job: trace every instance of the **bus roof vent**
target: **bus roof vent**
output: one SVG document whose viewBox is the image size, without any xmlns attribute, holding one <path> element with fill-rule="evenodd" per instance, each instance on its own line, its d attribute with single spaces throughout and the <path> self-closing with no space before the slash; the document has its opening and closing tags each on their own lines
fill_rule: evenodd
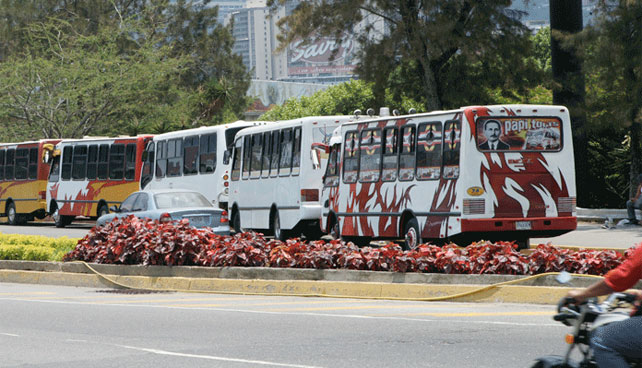
<svg viewBox="0 0 642 368">
<path fill-rule="evenodd" d="M 390 109 L 387 107 L 382 107 L 381 106 L 379 115 L 382 116 L 390 116 Z"/>
<path fill-rule="evenodd" d="M 374 109 L 370 108 L 368 108 L 367 113 L 367 115 L 372 117 L 374 114 Z"/>
<path fill-rule="evenodd" d="M 355 117 L 360 117 L 358 116 L 362 114 L 362 111 L 359 109 L 356 109 L 354 112 Z"/>
<path fill-rule="evenodd" d="M 410 114 L 414 114 L 416 113 L 416 109 L 414 108 L 410 108 L 408 112 Z"/>
</svg>

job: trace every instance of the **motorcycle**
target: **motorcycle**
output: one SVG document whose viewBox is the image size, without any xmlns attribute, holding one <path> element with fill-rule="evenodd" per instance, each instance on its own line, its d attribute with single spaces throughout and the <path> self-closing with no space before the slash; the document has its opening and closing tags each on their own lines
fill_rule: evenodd
<svg viewBox="0 0 642 368">
<path fill-rule="evenodd" d="M 572 298 L 564 298 L 558 306 L 558 312 L 553 319 L 573 328 L 573 332 L 566 335 L 566 342 L 570 345 L 565 356 L 551 355 L 538 358 L 531 367 L 536 368 L 598 368 L 593 356 L 593 352 L 589 343 L 592 331 L 604 325 L 629 318 L 633 315 L 629 308 L 636 299 L 636 295 L 624 293 L 612 293 L 600 304 L 596 298 L 590 298 L 584 303 L 577 305 Z M 642 359 L 628 359 L 629 367 L 642 368 Z M 572 352 L 575 348 L 579 349 L 582 357 L 581 361 L 575 361 L 570 358 Z M 640 309 L 634 312 L 639 313 Z"/>
</svg>

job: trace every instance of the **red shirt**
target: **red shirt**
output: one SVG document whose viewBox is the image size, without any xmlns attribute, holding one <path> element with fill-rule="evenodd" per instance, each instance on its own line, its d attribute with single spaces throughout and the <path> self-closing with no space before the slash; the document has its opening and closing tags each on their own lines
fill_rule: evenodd
<svg viewBox="0 0 642 368">
<path fill-rule="evenodd" d="M 615 291 L 620 292 L 630 288 L 636 284 L 638 280 L 642 279 L 642 245 L 639 245 L 633 252 L 629 258 L 618 267 L 608 272 L 605 276 L 605 283 Z"/>
</svg>

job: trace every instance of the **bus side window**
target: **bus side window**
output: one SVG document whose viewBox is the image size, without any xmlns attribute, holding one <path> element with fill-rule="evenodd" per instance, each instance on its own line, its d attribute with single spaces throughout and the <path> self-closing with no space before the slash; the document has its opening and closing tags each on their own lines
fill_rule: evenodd
<svg viewBox="0 0 642 368">
<path fill-rule="evenodd" d="M 326 172 L 324 176 L 324 185 L 327 187 L 334 187 L 339 185 L 339 163 L 340 145 L 336 144 L 331 147 L 328 159 L 326 168 Z"/>
<path fill-rule="evenodd" d="M 38 157 L 39 159 L 38 152 L 38 148 L 31 148 L 29 151 L 29 162 L 28 175 L 28 179 L 32 180 L 36 180 L 38 176 Z"/>
<path fill-rule="evenodd" d="M 100 180 L 104 180 L 108 179 L 109 175 L 109 152 L 110 144 L 101 144 L 99 147 L 98 161 L 97 170 L 97 178 Z"/>
<path fill-rule="evenodd" d="M 48 181 L 51 182 L 58 182 L 60 178 L 60 155 L 58 155 L 53 157 L 50 169 Z"/>
<path fill-rule="evenodd" d="M 301 153 L 301 127 L 294 128 L 293 145 L 292 168 L 292 175 L 298 175 L 300 171 Z"/>
<path fill-rule="evenodd" d="M 63 148 L 62 156 L 61 171 L 61 180 L 70 180 L 72 173 L 72 167 L 73 147 L 71 146 L 67 146 Z"/>
<path fill-rule="evenodd" d="M 167 141 L 158 141 L 157 146 L 155 177 L 160 178 L 166 177 L 165 176 L 167 168 Z"/>
<path fill-rule="evenodd" d="M 395 127 L 389 127 L 384 129 L 384 135 L 385 139 L 384 144 L 383 160 L 382 165 L 382 181 L 386 181 L 388 182 L 397 180 L 398 166 L 398 156 L 399 130 Z"/>
<path fill-rule="evenodd" d="M 251 159 L 251 136 L 247 135 L 243 138 L 242 171 L 242 179 L 247 179 L 249 178 Z"/>
<path fill-rule="evenodd" d="M 217 137 L 216 133 L 212 134 L 204 135 L 200 137 L 200 146 L 199 167 L 199 171 L 201 174 L 208 173 L 214 173 L 216 166 L 216 159 Z"/>
<path fill-rule="evenodd" d="M 200 146 L 199 137 L 197 136 L 192 136 L 188 137 L 185 137 L 183 141 L 183 175 L 194 175 L 198 173 L 198 162 Z"/>
<path fill-rule="evenodd" d="M 182 139 L 178 138 L 169 140 L 167 146 L 167 177 L 177 177 L 182 176 L 182 168 L 181 166 L 183 161 L 182 154 Z"/>
<path fill-rule="evenodd" d="M 416 171 L 417 179 L 422 180 L 439 179 L 441 174 L 442 148 L 442 139 L 441 122 L 421 123 L 418 128 L 417 145 L 417 167 Z"/>
<path fill-rule="evenodd" d="M 277 177 L 279 168 L 280 148 L 281 150 L 280 141 L 280 130 L 276 130 L 272 132 L 272 148 L 271 152 L 270 173 L 270 177 Z"/>
<path fill-rule="evenodd" d="M 416 129 L 414 125 L 408 125 L 401 128 L 401 147 L 399 163 L 399 181 L 409 181 L 414 179 L 414 175 L 416 158 L 415 153 L 416 153 L 415 144 Z"/>
<path fill-rule="evenodd" d="M 251 136 L 251 167 L 250 178 L 254 179 L 260 177 L 261 173 L 261 168 L 262 160 L 261 156 L 262 150 L 262 134 L 255 134 Z"/>
<path fill-rule="evenodd" d="M 347 132 L 345 138 L 344 142 L 343 163 L 343 179 L 344 183 L 354 183 L 357 181 L 358 173 L 358 166 L 359 162 L 358 151 L 358 132 L 354 131 L 350 132 Z"/>
<path fill-rule="evenodd" d="M 72 180 L 84 180 L 86 176 L 87 151 L 87 145 L 79 145 L 74 147 L 73 153 L 72 168 Z"/>
<path fill-rule="evenodd" d="M 23 180 L 27 179 L 28 173 L 28 156 L 29 150 L 24 148 L 20 148 L 15 150 L 15 180 Z"/>
<path fill-rule="evenodd" d="M 4 180 L 4 173 L 5 155 L 5 150 L 3 149 L 1 150 L 0 151 L 0 180 Z"/>
<path fill-rule="evenodd" d="M 459 163 L 461 143 L 461 122 L 458 120 L 452 120 L 445 123 L 444 135 L 443 174 L 443 179 L 457 179 L 459 176 Z"/>
<path fill-rule="evenodd" d="M 272 144 L 271 140 L 272 136 L 272 132 L 263 132 L 263 142 L 262 144 L 263 148 L 262 155 L 261 178 L 268 178 L 269 176 L 271 158 L 272 148 Z"/>
<path fill-rule="evenodd" d="M 293 147 L 292 131 L 291 127 L 287 129 L 283 129 L 281 133 L 281 151 L 279 163 L 279 176 L 289 176 L 291 172 Z"/>
<path fill-rule="evenodd" d="M 109 155 L 109 179 L 116 180 L 122 180 L 124 176 L 125 150 L 125 144 L 111 144 Z"/>
<path fill-rule="evenodd" d="M 359 182 L 379 182 L 381 166 L 381 131 L 378 129 L 366 129 L 361 132 L 359 150 Z"/>
<path fill-rule="evenodd" d="M 87 172 L 86 176 L 88 180 L 95 180 L 97 176 L 98 149 L 98 145 L 91 145 L 88 147 L 87 166 Z"/>
<path fill-rule="evenodd" d="M 240 139 L 235 142 L 235 145 L 233 151 L 232 163 L 231 180 L 233 181 L 237 181 L 240 179 L 241 157 L 241 152 L 242 140 Z"/>
<path fill-rule="evenodd" d="M 126 145 L 125 164 L 125 180 L 134 180 L 136 175 L 136 160 L 137 148 L 135 143 L 131 143 Z"/>
</svg>

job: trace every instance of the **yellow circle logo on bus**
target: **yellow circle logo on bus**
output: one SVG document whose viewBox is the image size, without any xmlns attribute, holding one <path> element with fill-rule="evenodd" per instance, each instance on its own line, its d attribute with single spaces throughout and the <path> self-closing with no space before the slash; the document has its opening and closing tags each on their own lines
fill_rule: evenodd
<svg viewBox="0 0 642 368">
<path fill-rule="evenodd" d="M 483 194 L 484 193 L 484 189 L 480 187 L 476 186 L 475 187 L 471 187 L 467 189 L 467 191 L 468 195 L 473 196 L 479 196 Z"/>
</svg>

